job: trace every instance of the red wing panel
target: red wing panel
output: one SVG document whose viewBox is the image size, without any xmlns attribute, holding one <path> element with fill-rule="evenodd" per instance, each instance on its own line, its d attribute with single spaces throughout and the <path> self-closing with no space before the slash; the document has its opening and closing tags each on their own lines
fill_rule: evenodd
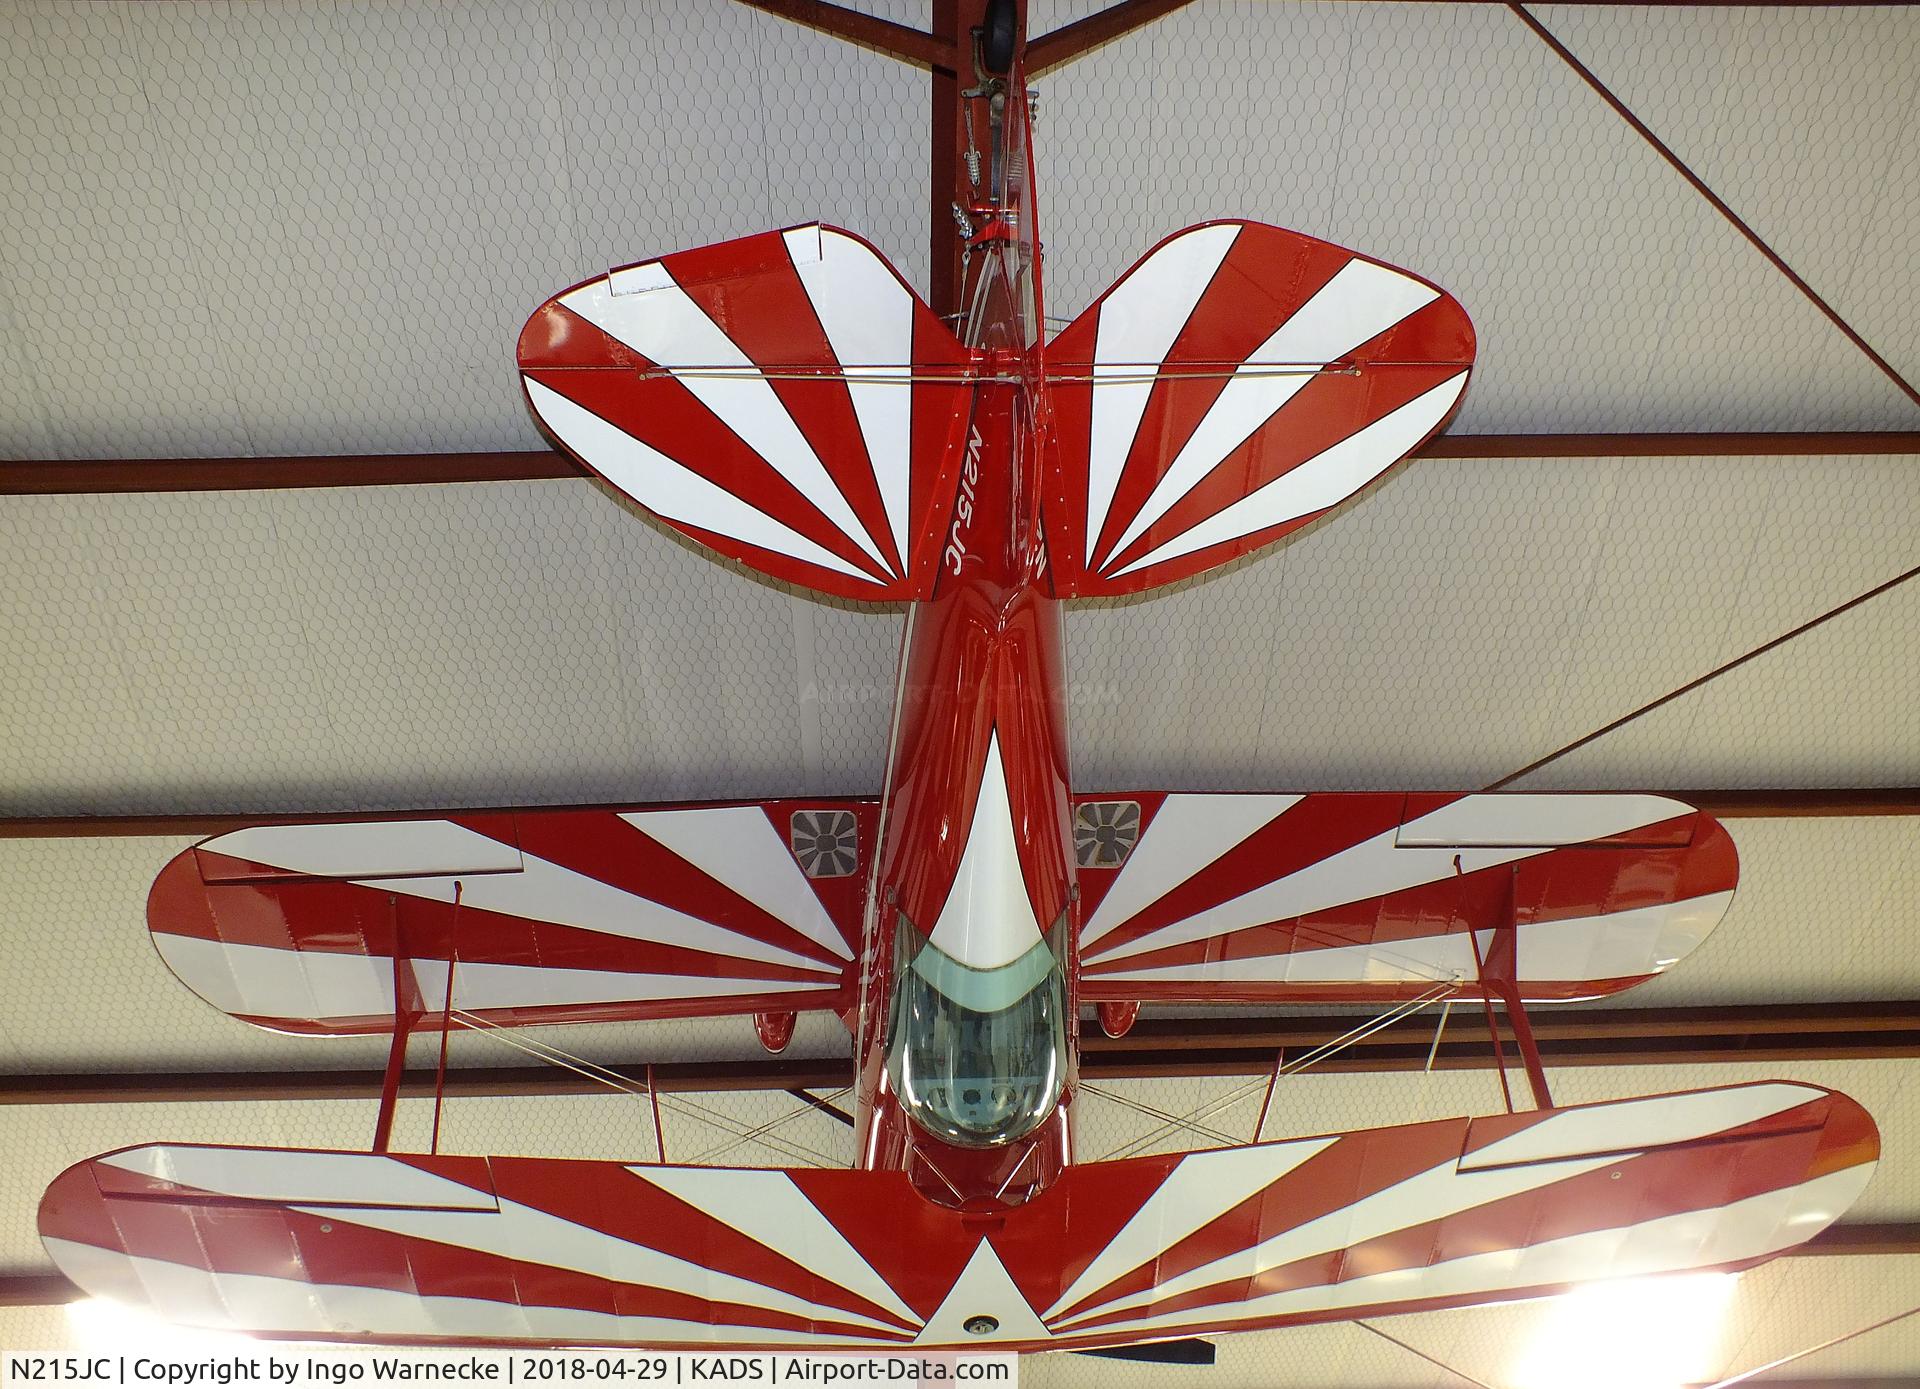
<svg viewBox="0 0 1920 1389">
<path fill-rule="evenodd" d="M 40 1203 L 39 1231 L 56 1265 L 86 1292 L 150 1305 L 175 1321 L 285 1336 L 399 1342 L 1054 1349 L 1381 1315 L 1548 1293 L 1587 1279 L 1752 1265 L 1809 1238 L 1842 1214 L 1868 1183 L 1880 1146 L 1871 1118 L 1846 1096 L 1803 1084 L 1771 1082 L 1478 1120 L 1457 1119 L 1194 1153 L 1071 1166 L 1042 1197 L 991 1217 L 932 1205 L 899 1172 L 690 1168 L 533 1158 L 454 1158 L 191 1147 L 137 1147 L 83 1162 L 57 1178 Z M 963 1329 L 979 1315 L 998 1322 L 985 1336 Z"/>
<path fill-rule="evenodd" d="M 967 408 L 967 351 L 870 245 L 848 233 L 819 225 L 754 236 L 615 270 L 552 298 L 534 314 L 521 333 L 518 357 L 531 406 L 543 424 L 573 455 L 636 501 L 696 540 L 777 578 L 855 600 L 892 601 L 927 597 L 953 492 L 957 440 Z"/>
<path fill-rule="evenodd" d="M 1185 229 L 1158 246 L 1049 345 L 1047 358 L 1057 433 L 1047 494 L 1049 539 L 1057 586 L 1063 595 L 1097 596 L 1140 591 L 1192 576 L 1272 542 L 1351 496 L 1439 430 L 1460 401 L 1476 351 L 1472 326 L 1460 304 L 1422 279 L 1324 242 L 1260 223 L 1222 221 Z"/>
<path fill-rule="evenodd" d="M 1718 822 L 1676 801 L 1649 795 L 1201 794 L 1144 792 L 1076 798 L 1082 996 L 1089 1001 L 1388 1003 L 1444 987 L 1502 974 L 1509 944 L 1521 995 L 1538 1001 L 1588 998 L 1618 992 L 1661 972 L 1695 947 L 1720 920 L 1731 901 L 1739 869 L 1734 844 Z"/>
<path fill-rule="evenodd" d="M 397 1005 L 416 1027 L 438 1027 L 452 974 L 452 1008 L 502 1025 L 704 1016 L 851 1007 L 875 807 L 870 800 L 794 801 L 743 804 L 469 813 L 353 822 L 262 825 L 223 834 L 180 854 L 158 875 L 147 910 L 154 942 L 174 974 L 207 1001 L 242 1020 L 293 1033 L 363 1033 L 392 1031 Z"/>
</svg>

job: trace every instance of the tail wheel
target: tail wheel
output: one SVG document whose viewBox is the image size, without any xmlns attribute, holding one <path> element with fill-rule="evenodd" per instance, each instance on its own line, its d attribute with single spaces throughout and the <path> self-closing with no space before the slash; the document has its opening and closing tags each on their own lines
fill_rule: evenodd
<svg viewBox="0 0 1920 1389">
<path fill-rule="evenodd" d="M 1016 47 L 1018 22 L 1017 0 L 989 0 L 981 32 L 981 63 L 986 72 L 994 76 L 1005 76 L 1010 71 Z"/>
</svg>

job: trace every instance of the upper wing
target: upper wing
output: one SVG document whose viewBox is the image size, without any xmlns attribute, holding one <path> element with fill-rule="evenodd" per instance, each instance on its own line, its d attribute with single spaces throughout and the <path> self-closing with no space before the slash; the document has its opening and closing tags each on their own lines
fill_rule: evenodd
<svg viewBox="0 0 1920 1389">
<path fill-rule="evenodd" d="M 1697 945 L 1727 911 L 1739 871 L 1735 846 L 1719 822 L 1677 801 L 1652 795 L 1327 793 L 1295 795 L 1136 792 L 1076 799 L 1082 993 L 1090 1000 L 1386 1003 L 1485 976 L 1516 980 L 1521 996 L 1544 1001 L 1615 993 L 1659 973 Z"/>
<path fill-rule="evenodd" d="M 1052 342 L 1046 351 L 1057 439 L 1048 459 L 1048 536 L 1057 589 L 1068 596 L 1099 596 L 1137 591 L 1192 576 L 1270 543 L 1352 495 L 1440 429 L 1464 393 L 1475 350 L 1473 328 L 1459 303 L 1418 277 L 1313 238 L 1257 223 L 1224 221 L 1188 228 L 1154 249 Z"/>
<path fill-rule="evenodd" d="M 1848 1097 L 1807 1084 L 1765 1082 L 1574 1108 L 1422 1123 L 1208 1151 L 1069 1165 L 1043 1196 L 987 1218 L 927 1201 L 900 1170 L 752 1170 L 513 1157 L 408 1156 L 164 1145 L 110 1153 L 67 1169 L 41 1199 L 38 1227 L 53 1262 L 84 1290 L 199 1325 L 319 1339 L 694 1346 L 1057 1349 L 1404 1312 L 1550 1293 L 1589 1279 L 1749 1266 L 1811 1237 L 1843 1213 L 1869 1182 L 1879 1146 L 1872 1119 Z"/>
<path fill-rule="evenodd" d="M 816 225 L 749 237 L 618 269 L 559 294 L 535 311 L 520 335 L 518 357 L 530 403 L 543 424 L 582 462 L 648 509 L 696 540 L 777 578 L 840 596 L 872 602 L 924 598 L 930 588 L 959 460 L 951 445 L 965 424 L 967 352 L 874 248 L 844 230 Z"/>
<path fill-rule="evenodd" d="M 611 809 L 528 810 L 248 827 L 212 838 L 176 856 L 158 876 L 148 898 L 152 939 L 174 974 L 213 1006 L 257 1025 L 304 1034 L 391 1032 L 399 1010 L 413 1027 L 437 1027 L 450 1009 L 504 1025 L 850 1008 L 855 1001 L 865 875 L 874 827 L 875 802 L 847 799 Z"/>
</svg>

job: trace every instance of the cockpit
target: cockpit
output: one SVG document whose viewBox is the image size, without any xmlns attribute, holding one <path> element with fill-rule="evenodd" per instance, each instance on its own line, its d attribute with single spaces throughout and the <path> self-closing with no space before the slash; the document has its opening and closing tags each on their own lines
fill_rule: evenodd
<svg viewBox="0 0 1920 1389">
<path fill-rule="evenodd" d="M 897 922 L 895 988 L 889 1023 L 887 1062 L 891 1082 L 909 1117 L 928 1134 L 958 1147 L 989 1148 L 1012 1143 L 1040 1126 L 1052 1112 L 1063 1089 L 1067 1053 L 1063 920 L 1015 961 L 992 969 L 971 968 L 941 951 L 903 915 Z"/>
</svg>

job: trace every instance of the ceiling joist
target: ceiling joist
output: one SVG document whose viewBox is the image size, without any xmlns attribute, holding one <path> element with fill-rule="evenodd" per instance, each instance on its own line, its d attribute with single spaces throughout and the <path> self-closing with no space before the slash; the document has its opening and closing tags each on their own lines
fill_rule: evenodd
<svg viewBox="0 0 1920 1389">
<path fill-rule="evenodd" d="M 1543 1058 L 1550 1067 L 1895 1059 L 1920 1057 L 1920 1002 L 1904 1001 L 1538 1011 L 1531 1019 Z M 1142 1018 L 1124 1038 L 1110 1039 L 1091 1027 L 1082 1035 L 1081 1077 L 1090 1081 L 1269 1074 L 1286 1055 L 1322 1048 L 1350 1019 L 1283 1015 L 1264 1018 Z M 385 1079 L 383 1070 L 29 1074 L 0 1077 L 0 1105 L 70 1105 L 378 1098 Z M 1412 1016 L 1349 1043 L 1314 1068 L 1327 1074 L 1490 1069 L 1494 1064 L 1486 1020 L 1463 1009 L 1448 1021 L 1436 1047 L 1434 1018 Z M 607 1068 L 633 1085 L 673 1093 L 844 1088 L 854 1083 L 850 1059 L 755 1057 L 744 1060 L 681 1062 Z M 514 1097 L 604 1093 L 605 1083 L 589 1075 L 552 1066 L 456 1067 L 445 1073 L 447 1097 Z M 401 1096 L 431 1098 L 440 1082 L 435 1070 L 419 1069 L 402 1076 Z"/>
<path fill-rule="evenodd" d="M 1818 293 L 1750 223 L 1737 212 L 1578 57 L 1518 0 L 1508 0 L 1507 8 L 1554 52 L 1560 59 L 1717 212 L 1886 377 L 1901 393 L 1920 406 L 1920 390 L 1877 350 L 1825 297 Z"/>
<path fill-rule="evenodd" d="M 0 839 L 40 839 L 164 837 L 206 837 L 264 823 L 336 823 L 345 821 L 394 820 L 444 813 L 502 813 L 527 807 L 433 807 L 407 811 L 258 814 L 185 813 L 161 815 L 122 815 L 0 818 Z M 1661 789 L 1663 793 L 1722 819 L 1883 817 L 1920 814 L 1920 787 L 1881 788 L 1755 789 Z M 631 808 L 625 804 L 542 807 L 551 809 L 608 810 Z"/>
<path fill-rule="evenodd" d="M 803 25 L 916 66 L 934 69 L 952 64 L 952 48 L 935 35 L 821 0 L 738 0 L 742 4 Z"/>
<path fill-rule="evenodd" d="M 257 490 L 543 480 L 586 476 L 570 458 L 555 450 L 275 457 L 260 458 L 44 459 L 0 462 L 0 495 L 95 494 Z M 1412 457 L 1434 459 L 1577 459 L 1634 457 L 1863 457 L 1920 455 L 1920 431 L 1786 432 L 1442 435 L 1426 443 Z"/>
</svg>

